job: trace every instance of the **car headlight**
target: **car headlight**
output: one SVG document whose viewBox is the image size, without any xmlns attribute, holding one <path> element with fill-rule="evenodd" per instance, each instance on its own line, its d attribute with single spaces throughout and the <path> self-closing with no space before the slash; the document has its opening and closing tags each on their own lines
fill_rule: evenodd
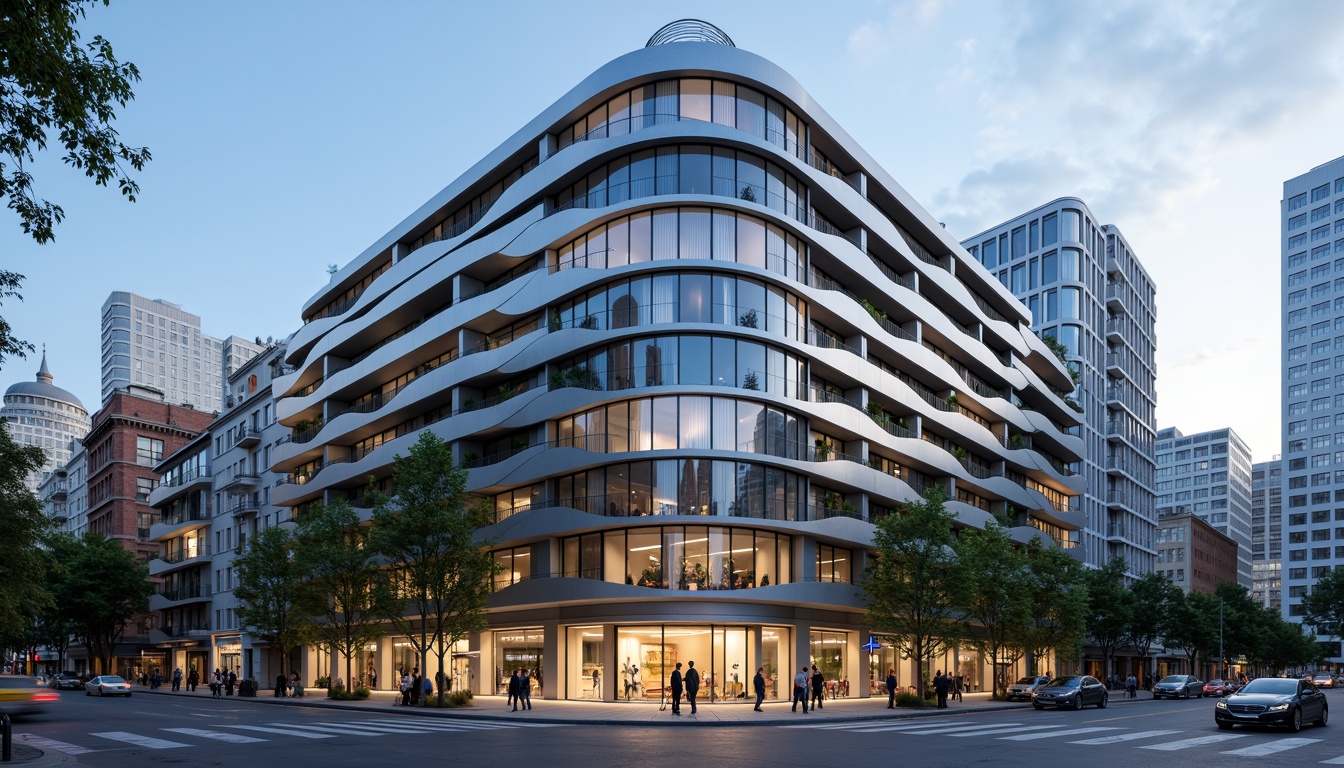
<svg viewBox="0 0 1344 768">
<path fill-rule="evenodd" d="M 1220 699 L 1216 704 L 1216 709 L 1227 709 L 1227 703 L 1225 699 Z"/>
<path fill-rule="evenodd" d="M 1272 705 L 1267 708 L 1267 712 L 1279 712 L 1287 710 L 1291 705 L 1289 702 Z"/>
</svg>

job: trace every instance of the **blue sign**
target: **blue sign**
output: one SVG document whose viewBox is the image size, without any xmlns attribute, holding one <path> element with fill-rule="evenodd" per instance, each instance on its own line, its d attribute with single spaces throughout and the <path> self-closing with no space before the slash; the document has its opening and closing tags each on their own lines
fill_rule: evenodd
<svg viewBox="0 0 1344 768">
<path fill-rule="evenodd" d="M 874 636 L 870 635 L 867 643 L 861 646 L 862 650 L 872 653 L 879 651 L 881 649 L 881 645 L 876 641 Z"/>
</svg>

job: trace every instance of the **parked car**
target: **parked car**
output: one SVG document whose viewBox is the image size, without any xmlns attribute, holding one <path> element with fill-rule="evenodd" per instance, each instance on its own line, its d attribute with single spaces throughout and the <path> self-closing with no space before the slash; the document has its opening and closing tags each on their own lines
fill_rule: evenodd
<svg viewBox="0 0 1344 768">
<path fill-rule="evenodd" d="M 130 685 L 125 679 L 115 675 L 105 675 L 90 679 L 84 686 L 86 695 L 92 695 L 96 694 L 100 696 L 113 695 L 123 695 L 129 698 L 132 694 Z"/>
<path fill-rule="evenodd" d="M 1038 676 L 1034 677 L 1024 677 L 1019 680 L 1008 687 L 1007 692 L 1007 701 L 1015 701 L 1019 699 L 1030 701 L 1032 697 L 1032 693 L 1040 686 L 1049 682 L 1050 678 L 1043 676 Z"/>
<path fill-rule="evenodd" d="M 1167 698 L 1189 698 L 1193 695 L 1196 699 L 1203 696 L 1203 682 L 1190 675 L 1168 675 L 1155 685 L 1152 691 L 1154 699 Z"/>
<path fill-rule="evenodd" d="M 1220 696 L 1225 696 L 1235 692 L 1239 686 L 1235 681 L 1213 680 L 1204 684 L 1202 690 L 1202 695 L 1208 697 Z"/>
<path fill-rule="evenodd" d="M 22 676 L 2 676 L 0 680 L 0 712 L 10 715 L 40 714 L 46 712 L 59 698 L 59 694 L 39 684 L 37 678 Z"/>
<path fill-rule="evenodd" d="M 1304 721 L 1313 722 L 1319 726 L 1325 726 L 1328 719 L 1328 706 L 1325 695 L 1310 681 L 1279 678 L 1260 678 L 1251 681 L 1236 693 L 1221 700 L 1215 705 L 1215 720 L 1219 728 L 1226 730 L 1237 724 L 1283 726 L 1294 732 L 1300 731 Z"/>
<path fill-rule="evenodd" d="M 1046 706 L 1053 706 L 1057 708 L 1069 707 L 1078 710 L 1089 704 L 1094 704 L 1099 708 L 1106 708 L 1108 701 L 1108 693 L 1104 685 L 1094 677 L 1088 676 L 1056 677 L 1043 685 L 1038 686 L 1032 693 L 1032 706 L 1039 711 Z"/>
<path fill-rule="evenodd" d="M 1336 687 L 1336 682 L 1334 676 L 1329 673 L 1318 673 L 1312 677 L 1312 683 L 1319 689 L 1323 689 L 1328 688 L 1332 689 Z"/>
<path fill-rule="evenodd" d="M 71 676 L 64 673 L 60 673 L 49 678 L 49 686 L 58 690 L 82 690 L 85 684 L 76 676 Z"/>
</svg>

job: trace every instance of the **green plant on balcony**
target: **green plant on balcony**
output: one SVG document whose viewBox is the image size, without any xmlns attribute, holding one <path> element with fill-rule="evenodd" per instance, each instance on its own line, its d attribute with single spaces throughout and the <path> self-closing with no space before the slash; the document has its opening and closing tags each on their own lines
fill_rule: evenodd
<svg viewBox="0 0 1344 768">
<path fill-rule="evenodd" d="M 561 330 L 562 326 L 562 321 L 561 316 L 558 310 L 553 308 L 550 313 L 548 324 L 549 332 L 555 332 Z"/>
<path fill-rule="evenodd" d="M 518 394 L 517 388 L 511 384 L 506 384 L 501 386 L 500 386 L 497 398 L 497 402 L 503 402 L 512 398 Z"/>
<path fill-rule="evenodd" d="M 953 446 L 951 449 L 951 453 L 958 461 L 964 465 L 967 463 L 969 454 L 967 450 L 960 446 Z"/>
<path fill-rule="evenodd" d="M 885 311 L 878 308 L 868 300 L 865 298 L 860 300 L 861 306 L 876 320 L 880 322 L 886 320 L 887 314 Z"/>
<path fill-rule="evenodd" d="M 817 438 L 814 442 L 814 447 L 818 461 L 829 461 L 833 449 L 833 445 L 829 440 L 822 438 Z"/>
<path fill-rule="evenodd" d="M 462 456 L 462 466 L 469 467 L 477 462 L 480 458 L 480 454 L 474 451 L 467 451 Z"/>
<path fill-rule="evenodd" d="M 947 404 L 950 408 L 955 410 L 958 406 L 958 397 L 956 392 L 951 392 L 946 399 Z"/>
<path fill-rule="evenodd" d="M 1025 448 L 1025 441 L 1020 434 L 1015 434 L 1010 437 L 1009 443 L 1011 448 L 1020 449 Z"/>
<path fill-rule="evenodd" d="M 578 326 L 584 329 L 593 330 L 598 329 L 598 320 L 596 316 L 589 314 L 584 317 L 584 318 Z"/>
<path fill-rule="evenodd" d="M 891 416 L 887 414 L 880 404 L 874 401 L 870 401 L 866 407 L 867 415 L 876 423 L 880 426 L 885 426 L 891 422 Z"/>
<path fill-rule="evenodd" d="M 1069 348 L 1058 340 L 1056 336 L 1048 334 L 1042 336 L 1041 339 L 1044 343 L 1063 365 L 1067 366 L 1068 361 L 1067 356 L 1070 352 Z"/>
</svg>

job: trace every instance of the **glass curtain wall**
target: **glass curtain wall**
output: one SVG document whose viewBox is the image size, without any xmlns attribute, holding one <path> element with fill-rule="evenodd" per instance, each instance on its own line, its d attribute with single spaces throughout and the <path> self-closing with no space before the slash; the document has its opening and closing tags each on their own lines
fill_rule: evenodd
<svg viewBox="0 0 1344 768">
<path fill-rule="evenodd" d="M 768 531 L 714 526 L 649 526 L 624 530 L 600 532 L 565 538 L 561 542 L 561 573 L 567 578 L 588 578 L 652 588 L 687 591 L 748 589 L 791 582 L 791 536 Z"/>
<path fill-rule="evenodd" d="M 778 699 L 781 650 L 788 637 L 788 629 L 743 625 L 667 625 L 617 627 L 617 661 L 621 677 L 617 689 L 618 699 L 658 701 L 669 695 L 669 678 L 677 663 L 682 663 L 683 676 L 693 660 L 702 680 L 698 702 L 754 701 L 751 680 L 758 666 L 765 667 L 766 699 Z M 753 647 L 758 636 L 761 644 L 759 660 Z M 571 692 L 571 698 L 587 698 L 586 694 L 578 697 Z"/>
<path fill-rule="evenodd" d="M 604 666 L 604 650 L 603 627 L 599 625 L 572 628 L 568 628 L 567 699 L 579 699 L 598 700 L 602 699 L 602 684 L 607 671 Z"/>
</svg>

